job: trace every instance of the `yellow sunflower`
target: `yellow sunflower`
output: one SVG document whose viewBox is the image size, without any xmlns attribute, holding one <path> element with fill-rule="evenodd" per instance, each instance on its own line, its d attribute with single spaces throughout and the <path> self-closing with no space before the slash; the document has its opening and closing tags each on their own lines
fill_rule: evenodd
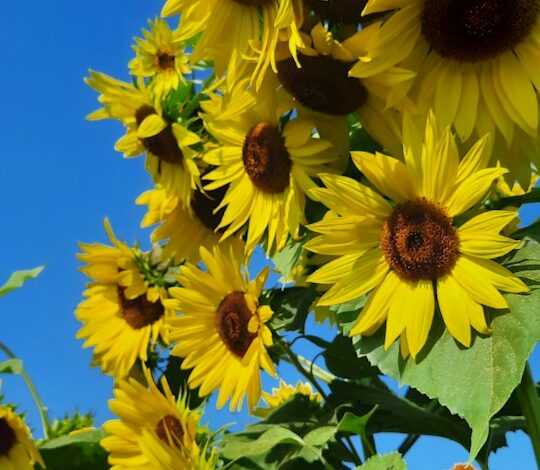
<svg viewBox="0 0 540 470">
<path fill-rule="evenodd" d="M 263 270 L 254 281 L 249 281 L 243 262 L 245 257 L 243 243 L 235 239 L 216 246 L 211 252 L 201 247 L 201 257 L 208 270 L 207 272 L 192 264 L 186 264 L 181 268 L 178 280 L 183 287 L 170 288 L 170 293 L 174 300 L 168 301 L 168 305 L 178 311 L 180 315 L 169 320 L 171 340 L 177 342 L 171 354 L 184 358 L 181 368 L 192 369 L 188 381 L 190 388 L 200 387 L 199 394 L 204 397 L 219 388 L 217 407 L 221 408 L 230 399 L 230 410 L 240 410 L 246 394 L 250 410 L 254 408 L 261 395 L 260 368 L 272 375 L 276 373 L 266 348 L 272 344 L 272 335 L 265 323 L 272 317 L 271 308 L 259 304 L 259 298 L 268 274 L 268 269 Z"/>
<path fill-rule="evenodd" d="M 21 417 L 19 417 L 9 406 L 0 406 L 0 468 L 3 470 L 33 470 L 35 464 L 39 464 L 44 469 L 45 465 L 38 450 L 33 442 L 31 432 Z"/>
<path fill-rule="evenodd" d="M 268 406 L 263 408 L 258 408 L 255 413 L 258 416 L 263 418 L 267 416 L 293 397 L 297 395 L 305 396 L 315 403 L 320 403 L 322 399 L 321 395 L 317 392 L 313 392 L 311 385 L 307 383 L 298 382 L 295 387 L 289 384 L 280 379 L 279 387 L 272 389 L 272 393 L 263 392 L 262 397 Z"/>
<path fill-rule="evenodd" d="M 264 93 L 256 98 L 239 85 L 223 109 L 213 103 L 202 116 L 209 133 L 217 139 L 220 146 L 205 153 L 203 160 L 214 167 L 203 179 L 210 182 L 204 188 L 209 191 L 227 186 L 227 191 L 218 209 L 225 208 L 222 220 L 218 228 L 225 228 L 222 239 L 226 238 L 247 225 L 247 249 L 251 252 L 266 234 L 267 251 L 282 247 L 289 234 L 297 237 L 300 226 L 305 223 L 304 210 L 306 193 L 315 186 L 313 179 L 319 172 L 330 171 L 328 165 L 337 159 L 329 142 L 315 137 L 314 122 L 305 119 L 295 118 L 282 125 L 281 120 L 288 108 L 289 99 L 274 91 L 273 87 L 263 87 Z M 235 110 L 242 109 L 241 113 L 230 113 L 228 107 Z"/>
<path fill-rule="evenodd" d="M 92 71 L 85 82 L 100 94 L 99 102 L 104 106 L 88 116 L 88 120 L 117 119 L 126 126 L 126 134 L 116 142 L 115 149 L 128 157 L 132 157 L 147 153 L 146 167 L 156 182 L 160 184 L 170 192 L 177 194 L 183 203 L 189 203 L 191 192 L 196 186 L 199 180 L 199 172 L 195 159 L 199 153 L 191 147 L 201 142 L 199 137 L 177 122 L 171 122 L 163 113 L 159 101 L 153 100 L 142 79 L 139 78 L 137 87 L 113 78 L 101 73 Z"/>
<path fill-rule="evenodd" d="M 189 26 L 192 31 L 203 32 L 193 52 L 192 58 L 193 62 L 209 59 L 213 60 L 217 75 L 223 75 L 228 68 L 231 57 L 235 54 L 240 57 L 256 54 L 254 76 L 260 84 L 269 66 L 275 66 L 275 49 L 279 39 L 287 38 L 291 53 L 295 56 L 298 47 L 302 45 L 299 29 L 303 20 L 303 6 L 301 0 L 167 0 L 162 11 L 163 16 L 181 14 L 183 24 Z"/>
<path fill-rule="evenodd" d="M 184 37 L 172 31 L 165 20 L 157 19 L 149 22 L 150 30 L 143 30 L 143 38 L 135 38 L 135 45 L 133 46 L 136 56 L 128 65 L 132 76 L 152 79 L 149 86 L 157 100 L 161 100 L 171 91 L 176 89 L 180 83 L 185 82 L 184 75 L 191 71 L 188 55 L 184 52 Z"/>
<path fill-rule="evenodd" d="M 160 225 L 152 232 L 151 239 L 154 243 L 166 242 L 162 250 L 164 259 L 173 258 L 178 262 L 186 260 L 196 262 L 199 258 L 199 250 L 201 246 L 210 249 L 219 242 L 220 235 L 215 231 L 221 221 L 222 211 L 214 214 L 214 209 L 220 204 L 225 193 L 224 188 L 206 192 L 200 189 L 193 191 L 190 207 L 187 208 L 180 204 L 177 197 L 169 195 L 164 189 L 158 187 L 142 194 L 137 200 L 137 204 L 148 206 L 148 211 L 141 224 L 143 228 L 158 224 Z"/>
<path fill-rule="evenodd" d="M 83 294 L 85 298 L 78 306 L 75 312 L 77 319 L 83 323 L 76 337 L 85 340 L 84 347 L 94 347 L 94 359 L 104 372 L 119 378 L 126 377 L 137 360 L 146 361 L 148 348 L 160 340 L 167 341 L 164 326 L 164 318 L 173 313 L 163 305 L 168 296 L 166 288 L 170 285 L 158 261 L 153 260 L 151 254 L 127 246 L 116 238 L 109 223 L 105 220 L 105 228 L 113 246 L 98 244 L 80 244 L 81 252 L 77 257 L 87 264 L 80 270 L 92 280 Z"/>
<path fill-rule="evenodd" d="M 540 86 L 540 8 L 537 0 L 517 0 L 513 1 L 485 0 L 369 0 L 364 10 L 364 15 L 392 10 L 371 43 L 368 51 L 351 71 L 352 76 L 368 77 L 394 65 L 404 63 L 415 64 L 414 70 L 418 72 L 415 87 L 415 98 L 422 110 L 433 108 L 443 126 L 454 124 L 461 139 L 467 140 L 484 119 L 491 120 L 510 144 L 517 127 L 533 137 L 537 137 L 538 123 L 538 90 Z"/>
<path fill-rule="evenodd" d="M 188 408 L 185 395 L 178 400 L 173 395 L 165 378 L 161 382 L 163 393 L 158 389 L 149 371 L 145 367 L 144 371 L 148 386 L 143 385 L 134 379 L 120 380 L 116 385 L 114 392 L 115 398 L 109 401 L 110 410 L 121 419 L 108 421 L 103 427 L 108 436 L 101 441 L 101 445 L 109 452 L 109 462 L 113 470 L 141 470 L 145 469 L 160 470 L 212 470 L 216 467 L 217 455 L 214 451 L 209 452 L 197 444 L 196 439 L 200 417 L 199 413 Z"/>
<path fill-rule="evenodd" d="M 358 168 L 380 193 L 347 177 L 330 175 L 320 176 L 326 187 L 313 190 L 335 217 L 310 225 L 311 230 L 320 234 L 305 245 L 308 250 L 338 257 L 308 277 L 311 282 L 332 285 L 319 300 L 319 305 L 335 305 L 352 300 L 369 293 L 369 298 L 350 334 L 355 335 L 370 335 L 386 321 L 385 348 L 389 347 L 400 335 L 402 354 L 416 356 L 425 344 L 433 321 L 436 298 L 444 322 L 450 334 L 467 348 L 471 343 L 471 327 L 483 334 L 489 333 L 483 310 L 484 305 L 498 310 L 509 307 L 499 290 L 509 292 L 527 292 L 527 286 L 509 271 L 492 260 L 517 248 L 521 243 L 501 235 L 500 231 L 517 216 L 513 211 L 487 211 L 473 217 L 458 227 L 454 218 L 465 213 L 483 198 L 497 178 L 507 171 L 501 168 L 483 168 L 487 137 L 480 141 L 460 161 L 453 135 L 448 127 L 443 131 L 438 129 L 434 116 L 430 113 L 424 138 L 409 124 L 404 129 L 405 163 L 385 155 L 353 151 L 353 160 Z"/>
</svg>

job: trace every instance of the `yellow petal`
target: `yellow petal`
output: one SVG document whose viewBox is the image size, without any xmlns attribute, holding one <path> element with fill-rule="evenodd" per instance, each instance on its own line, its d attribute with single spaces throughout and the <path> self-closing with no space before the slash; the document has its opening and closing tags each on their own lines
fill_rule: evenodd
<svg viewBox="0 0 540 470">
<path fill-rule="evenodd" d="M 471 343 L 470 318 L 469 309 L 472 303 L 474 306 L 478 304 L 472 300 L 468 293 L 457 282 L 450 274 L 437 280 L 437 294 L 440 310 L 446 326 L 451 335 L 464 346 L 469 347 Z"/>
<path fill-rule="evenodd" d="M 410 283 L 406 283 L 407 289 L 401 289 L 403 306 L 407 324 L 406 331 L 407 343 L 412 357 L 415 358 L 426 343 L 432 323 L 435 308 L 433 287 L 431 281 L 420 280 L 416 284 Z"/>
<path fill-rule="evenodd" d="M 152 114 L 147 117 L 144 120 L 140 125 L 137 130 L 137 135 L 140 139 L 154 136 L 158 134 L 166 128 L 169 124 L 162 118 L 156 114 Z"/>
</svg>

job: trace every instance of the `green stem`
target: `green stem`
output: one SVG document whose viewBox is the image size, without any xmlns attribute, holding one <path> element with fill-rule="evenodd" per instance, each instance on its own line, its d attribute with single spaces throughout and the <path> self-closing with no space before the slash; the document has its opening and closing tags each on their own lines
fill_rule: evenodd
<svg viewBox="0 0 540 470">
<path fill-rule="evenodd" d="M 47 408 L 39 395 L 35 386 L 27 372 L 22 367 L 20 374 L 21 377 L 25 383 L 30 393 L 37 408 L 40 417 L 43 433 L 43 437 L 46 441 L 49 436 L 48 432 L 50 427 L 47 414 Z M 4 343 L 0 342 L 0 349 L 5 355 L 11 359 L 19 359 Z"/>
<path fill-rule="evenodd" d="M 517 389 L 517 396 L 524 416 L 526 420 L 527 430 L 532 443 L 538 467 L 540 468 L 540 401 L 532 375 L 529 364 L 527 364 L 524 373 L 522 380 Z"/>
</svg>

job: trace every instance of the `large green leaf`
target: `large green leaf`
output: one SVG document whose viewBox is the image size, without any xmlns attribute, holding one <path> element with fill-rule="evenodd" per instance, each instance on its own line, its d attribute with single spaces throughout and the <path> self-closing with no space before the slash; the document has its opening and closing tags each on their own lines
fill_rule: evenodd
<svg viewBox="0 0 540 470">
<path fill-rule="evenodd" d="M 527 360 L 540 336 L 540 245 L 531 241 L 504 263 L 527 282 L 532 289 L 528 295 L 506 295 L 510 306 L 510 312 L 487 312 L 491 319 L 492 334 L 487 337 L 476 336 L 471 348 L 461 348 L 446 331 L 441 321 L 436 321 L 426 347 L 416 361 L 411 358 L 402 360 L 397 342 L 386 352 L 383 346 L 383 329 L 376 335 L 359 339 L 355 343 L 359 356 L 366 356 L 371 363 L 379 367 L 381 371 L 402 383 L 416 388 L 431 398 L 436 398 L 452 412 L 463 417 L 472 429 L 470 450 L 472 458 L 476 456 L 488 437 L 490 420 L 504 405 L 520 382 Z"/>
<path fill-rule="evenodd" d="M 4 285 L 0 287 L 0 297 L 5 295 L 18 288 L 22 287 L 25 282 L 31 279 L 36 278 L 43 270 L 45 267 L 41 266 L 30 270 L 15 271 L 9 278 Z"/>
<path fill-rule="evenodd" d="M 390 453 L 392 454 L 378 455 L 374 456 L 367 460 L 364 464 L 357 468 L 357 470 L 407 470 L 407 466 L 405 462 L 399 453 Z"/>
</svg>

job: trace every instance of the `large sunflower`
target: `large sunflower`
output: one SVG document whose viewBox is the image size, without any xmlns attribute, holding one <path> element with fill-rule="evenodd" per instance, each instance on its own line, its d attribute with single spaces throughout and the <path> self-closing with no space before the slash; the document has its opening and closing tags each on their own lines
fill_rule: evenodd
<svg viewBox="0 0 540 470">
<path fill-rule="evenodd" d="M 200 414 L 188 408 L 185 396 L 176 401 L 165 378 L 161 382 L 163 393 L 158 389 L 149 371 L 144 370 L 148 386 L 144 386 L 133 378 L 118 381 L 114 391 L 115 397 L 108 403 L 111 410 L 120 420 L 111 420 L 104 424 L 104 430 L 109 435 L 101 441 L 101 445 L 109 452 L 109 462 L 112 466 L 112 470 L 141 470 L 145 469 L 160 470 L 212 470 L 216 467 L 217 455 L 214 451 L 209 452 L 204 448 L 200 448 L 196 441 Z"/>
<path fill-rule="evenodd" d="M 149 87 L 155 95 L 157 100 L 164 98 L 170 91 L 175 90 L 184 80 L 184 74 L 190 73 L 189 59 L 184 50 L 183 37 L 178 32 L 174 33 L 163 19 L 157 19 L 149 22 L 150 30 L 143 30 L 143 38 L 135 38 L 135 45 L 133 46 L 136 56 L 129 64 L 130 71 L 133 76 L 151 79 Z"/>
<path fill-rule="evenodd" d="M 418 72 L 415 97 L 422 110 L 433 108 L 443 126 L 454 124 L 461 139 L 467 140 L 476 128 L 485 133 L 486 121 L 491 121 L 510 143 L 513 138 L 516 126 L 533 137 L 537 137 L 538 123 L 538 100 L 537 91 L 540 87 L 540 3 L 536 0 L 404 0 L 369 0 L 364 11 L 364 15 L 393 9 L 371 44 L 369 50 L 351 71 L 352 76 L 368 77 L 394 65 L 406 62 Z"/>
<path fill-rule="evenodd" d="M 170 192 L 177 194 L 181 200 L 188 204 L 191 197 L 191 191 L 196 187 L 199 177 L 199 172 L 195 158 L 199 153 L 191 147 L 200 141 L 198 136 L 177 122 L 172 122 L 163 114 L 160 102 L 152 99 L 142 79 L 138 80 L 137 87 L 97 72 L 91 72 L 89 77 L 85 80 L 88 85 L 100 93 L 99 101 L 104 106 L 88 116 L 88 120 L 117 119 L 126 126 L 126 134 L 116 142 L 115 149 L 128 157 L 132 157 L 147 153 L 146 167 L 156 182 L 160 184 Z"/>
<path fill-rule="evenodd" d="M 30 430 L 21 417 L 18 416 L 10 407 L 4 406 L 0 406 L 0 468 L 3 470 L 33 470 L 36 463 L 45 469 L 45 465 L 38 450 L 33 442 Z"/>
<path fill-rule="evenodd" d="M 127 246 L 116 238 L 107 220 L 105 226 L 112 246 L 97 244 L 80 244 L 82 252 L 78 255 L 79 259 L 88 264 L 80 269 L 92 280 L 84 294 L 85 299 L 78 306 L 75 313 L 77 318 L 83 325 L 76 336 L 85 340 L 84 347 L 94 347 L 94 360 L 105 373 L 118 377 L 125 377 L 137 360 L 146 361 L 148 348 L 157 342 L 158 337 L 165 341 L 164 318 L 172 313 L 163 305 L 167 295 L 168 281 L 159 264 L 152 260 L 152 255 Z"/>
<path fill-rule="evenodd" d="M 291 119 L 282 126 L 282 120 L 290 99 L 275 92 L 274 88 L 263 86 L 264 92 L 256 98 L 240 86 L 232 92 L 232 97 L 226 96 L 227 104 L 224 110 L 212 102 L 203 118 L 208 131 L 218 140 L 220 147 L 209 151 L 203 156 L 204 161 L 215 168 L 203 178 L 209 182 L 204 188 L 208 190 L 229 186 L 220 207 L 226 207 L 219 228 L 226 228 L 222 239 L 240 230 L 247 224 L 247 249 L 252 251 L 267 233 L 267 252 L 284 245 L 288 235 L 297 236 L 301 224 L 305 223 L 304 213 L 305 193 L 316 185 L 312 180 L 319 172 L 331 170 L 326 166 L 337 158 L 329 142 L 314 136 L 314 122 L 304 119 Z M 234 117 L 228 108 L 243 111 Z"/>
<path fill-rule="evenodd" d="M 353 151 L 353 160 L 359 169 L 386 199 L 377 192 L 347 177 L 327 175 L 321 177 L 327 187 L 314 190 L 322 202 L 328 206 L 333 217 L 310 226 L 312 230 L 321 234 L 306 244 L 306 248 L 316 252 L 339 257 L 315 272 L 307 280 L 332 286 L 320 299 L 319 305 L 333 305 L 349 301 L 369 293 L 369 298 L 352 330 L 351 335 L 371 334 L 386 321 L 386 349 L 400 336 L 402 352 L 416 356 L 427 340 L 435 310 L 435 298 L 449 333 L 465 347 L 471 345 L 471 326 L 480 333 L 489 333 L 482 306 L 498 309 L 508 308 L 508 304 L 499 291 L 526 292 L 528 287 L 509 271 L 492 260 L 518 247 L 520 243 L 498 233 L 517 216 L 513 211 L 491 211 L 480 213 L 457 227 L 454 217 L 465 213 L 484 197 L 494 181 L 507 171 L 500 168 L 484 168 L 486 138 L 478 142 L 460 162 L 454 138 L 448 127 L 441 133 L 430 113 L 424 139 L 408 125 L 404 132 L 405 163 L 385 155 Z"/>
<path fill-rule="evenodd" d="M 211 252 L 201 247 L 201 257 L 208 270 L 207 272 L 192 264 L 186 264 L 181 269 L 178 280 L 183 287 L 170 288 L 170 294 L 174 299 L 167 304 L 182 314 L 170 319 L 170 339 L 177 343 L 171 354 L 184 358 L 181 368 L 192 369 L 188 381 L 190 388 L 200 387 L 199 394 L 204 396 L 219 388 L 217 405 L 220 409 L 230 399 L 230 410 L 240 410 L 246 395 L 250 409 L 254 408 L 261 395 L 260 368 L 273 375 L 275 370 L 266 348 L 272 344 L 272 334 L 264 323 L 271 318 L 272 312 L 269 307 L 259 305 L 259 298 L 269 271 L 264 269 L 253 282 L 249 282 L 243 263 L 245 257 L 243 243 L 237 240 L 232 240 L 216 246 Z"/>
<path fill-rule="evenodd" d="M 148 206 L 148 210 L 140 226 L 145 227 L 160 224 L 151 235 L 152 242 L 166 242 L 163 247 L 163 259 L 173 258 L 179 262 L 187 260 L 195 263 L 199 258 L 199 250 L 201 246 L 210 249 L 219 242 L 220 235 L 215 231 L 221 220 L 222 210 L 217 213 L 213 212 L 221 202 L 225 192 L 225 188 L 221 188 L 208 192 L 198 189 L 193 192 L 190 207 L 187 208 L 180 204 L 176 196 L 168 195 L 164 189 L 158 187 L 142 194 L 137 200 L 137 204 Z"/>
</svg>

